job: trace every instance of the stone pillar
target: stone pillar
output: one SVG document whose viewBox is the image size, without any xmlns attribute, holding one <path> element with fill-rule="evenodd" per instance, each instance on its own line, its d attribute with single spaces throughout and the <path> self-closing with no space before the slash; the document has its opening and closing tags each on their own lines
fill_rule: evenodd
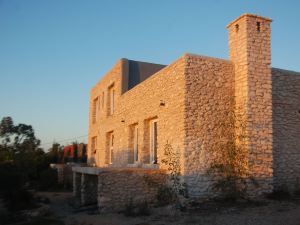
<svg viewBox="0 0 300 225">
<path fill-rule="evenodd" d="M 80 198 L 81 194 L 81 174 L 77 173 L 78 172 L 73 172 L 73 196 L 76 197 Z"/>
<path fill-rule="evenodd" d="M 248 169 L 251 180 L 254 179 L 256 185 L 253 185 L 249 182 L 248 189 L 249 194 L 256 196 L 264 192 L 268 192 L 272 191 L 273 174 L 272 140 L 272 95 L 271 72 L 270 24 L 271 20 L 266 18 L 250 14 L 244 14 L 232 22 L 227 26 L 229 33 L 229 40 L 230 60 L 234 63 L 235 69 L 235 108 L 236 114 L 245 126 L 245 132 L 246 140 L 243 144 L 246 148 L 248 160 Z"/>
<path fill-rule="evenodd" d="M 85 205 L 97 203 L 97 198 L 98 176 L 96 175 L 91 175 L 82 173 L 81 178 L 81 205 Z"/>
<path fill-rule="evenodd" d="M 58 180 L 59 185 L 60 184 L 63 184 L 64 182 L 64 165 L 57 165 Z"/>
</svg>

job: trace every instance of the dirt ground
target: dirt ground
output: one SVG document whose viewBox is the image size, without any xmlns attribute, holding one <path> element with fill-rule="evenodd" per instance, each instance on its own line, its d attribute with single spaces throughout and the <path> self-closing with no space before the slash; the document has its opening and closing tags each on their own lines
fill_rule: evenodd
<svg viewBox="0 0 300 225">
<path fill-rule="evenodd" d="M 237 204 L 215 203 L 206 203 L 184 213 L 176 211 L 169 207 L 157 208 L 151 210 L 151 214 L 148 216 L 134 217 L 127 217 L 122 214 L 99 214 L 96 210 L 92 210 L 80 212 L 74 212 L 74 209 L 67 203 L 71 201 L 72 193 L 56 193 L 44 192 L 38 194 L 42 196 L 48 197 L 51 201 L 49 205 L 54 217 L 63 221 L 67 225 L 165 225 L 169 224 L 176 225 L 200 225 L 204 224 L 211 225 L 268 225 L 300 225 L 300 200 L 270 201 L 272 200 L 256 203 L 241 203 Z"/>
</svg>

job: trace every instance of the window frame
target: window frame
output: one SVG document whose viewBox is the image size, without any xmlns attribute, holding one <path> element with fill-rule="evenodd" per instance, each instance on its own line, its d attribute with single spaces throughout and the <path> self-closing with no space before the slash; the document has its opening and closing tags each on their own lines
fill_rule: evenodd
<svg viewBox="0 0 300 225">
<path fill-rule="evenodd" d="M 91 139 L 91 154 L 94 155 L 96 154 L 97 150 L 97 136 L 93 136 Z"/>
<path fill-rule="evenodd" d="M 149 143 L 150 153 L 150 164 L 156 164 L 158 163 L 157 160 L 158 159 L 157 154 L 157 140 L 158 134 L 157 136 L 158 124 L 158 119 L 154 119 L 150 120 L 149 128 L 150 130 L 150 139 Z M 156 130 L 155 128 L 156 126 Z"/>
<path fill-rule="evenodd" d="M 108 153 L 108 164 L 113 164 L 113 160 L 114 146 L 114 134 L 115 133 L 111 132 L 109 134 L 109 138 Z"/>
<path fill-rule="evenodd" d="M 115 91 L 114 84 L 113 84 L 109 86 L 108 89 L 108 115 L 111 116 L 114 114 L 115 108 Z"/>
<path fill-rule="evenodd" d="M 133 163 L 137 163 L 139 160 L 138 144 L 138 129 L 139 131 L 138 127 L 138 124 L 136 124 L 135 126 L 134 124 L 133 131 Z"/>
<path fill-rule="evenodd" d="M 95 124 L 97 122 L 98 118 L 98 114 L 99 110 L 98 109 L 99 102 L 99 98 L 97 95 L 97 97 L 93 99 L 92 106 L 92 124 Z"/>
</svg>

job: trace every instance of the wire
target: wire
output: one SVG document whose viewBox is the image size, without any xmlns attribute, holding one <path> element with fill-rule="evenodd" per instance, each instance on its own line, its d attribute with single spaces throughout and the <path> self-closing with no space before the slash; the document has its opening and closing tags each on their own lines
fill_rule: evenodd
<svg viewBox="0 0 300 225">
<path fill-rule="evenodd" d="M 43 143 L 39 146 L 42 146 L 52 144 L 54 143 L 65 142 L 72 140 L 74 140 L 78 138 L 86 137 L 89 135 L 84 135 L 76 137 L 65 139 L 64 139 L 56 141 L 56 140 L 51 142 Z"/>
</svg>

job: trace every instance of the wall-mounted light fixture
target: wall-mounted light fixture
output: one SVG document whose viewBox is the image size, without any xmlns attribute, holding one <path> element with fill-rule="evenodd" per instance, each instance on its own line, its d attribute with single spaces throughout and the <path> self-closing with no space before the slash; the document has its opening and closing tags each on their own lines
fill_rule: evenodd
<svg viewBox="0 0 300 225">
<path fill-rule="evenodd" d="M 121 120 L 122 123 L 125 123 L 125 119 L 123 117 Z"/>
<path fill-rule="evenodd" d="M 160 100 L 160 106 L 165 106 L 165 101 L 164 100 Z"/>
</svg>

